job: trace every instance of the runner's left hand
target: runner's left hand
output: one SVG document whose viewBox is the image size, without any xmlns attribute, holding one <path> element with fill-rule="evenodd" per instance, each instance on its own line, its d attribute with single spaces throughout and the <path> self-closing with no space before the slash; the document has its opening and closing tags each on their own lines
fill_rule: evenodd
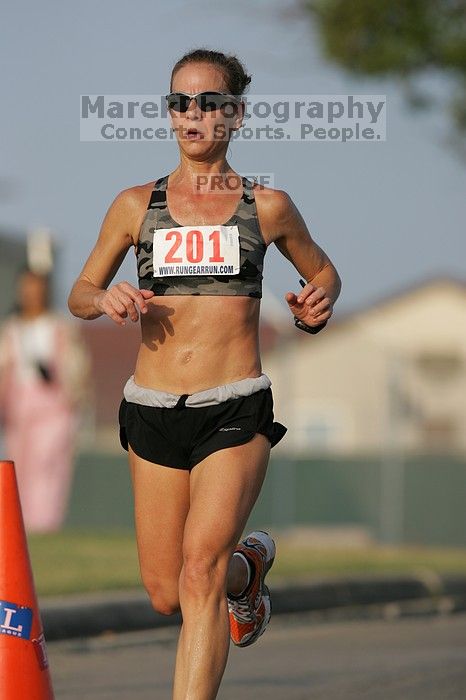
<svg viewBox="0 0 466 700">
<path fill-rule="evenodd" d="M 333 312 L 333 305 L 329 297 L 326 296 L 326 290 L 322 287 L 317 287 L 311 283 L 307 283 L 303 289 L 297 294 L 290 292 L 286 293 L 285 298 L 292 314 L 309 326 L 313 327 L 321 325 L 325 321 L 330 318 Z"/>
</svg>

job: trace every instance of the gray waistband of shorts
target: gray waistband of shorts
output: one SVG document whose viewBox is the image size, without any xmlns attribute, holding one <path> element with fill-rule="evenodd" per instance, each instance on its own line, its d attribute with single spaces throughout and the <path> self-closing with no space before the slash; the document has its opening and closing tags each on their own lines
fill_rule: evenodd
<svg viewBox="0 0 466 700">
<path fill-rule="evenodd" d="M 260 390 L 269 388 L 272 384 L 270 379 L 266 374 L 262 374 L 258 377 L 246 378 L 238 381 L 197 392 L 186 396 L 184 404 L 188 407 L 202 407 L 219 404 L 230 399 L 248 396 Z M 174 408 L 178 403 L 181 397 L 180 395 L 141 386 L 135 383 L 133 374 L 125 384 L 123 392 L 126 401 L 148 406 Z"/>
</svg>

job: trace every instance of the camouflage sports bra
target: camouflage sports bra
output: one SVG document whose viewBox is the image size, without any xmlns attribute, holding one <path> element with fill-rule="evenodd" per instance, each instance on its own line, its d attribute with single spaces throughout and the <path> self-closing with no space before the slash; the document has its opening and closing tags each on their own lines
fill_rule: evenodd
<svg viewBox="0 0 466 700">
<path fill-rule="evenodd" d="M 136 251 L 139 283 L 139 288 L 152 290 L 157 295 L 222 295 L 262 297 L 263 260 L 267 247 L 261 232 L 258 220 L 252 181 L 242 176 L 243 193 L 235 212 L 228 221 L 221 225 L 207 225 L 181 226 L 172 218 L 168 208 L 166 195 L 168 175 L 156 180 L 151 196 L 147 211 L 140 229 Z"/>
</svg>

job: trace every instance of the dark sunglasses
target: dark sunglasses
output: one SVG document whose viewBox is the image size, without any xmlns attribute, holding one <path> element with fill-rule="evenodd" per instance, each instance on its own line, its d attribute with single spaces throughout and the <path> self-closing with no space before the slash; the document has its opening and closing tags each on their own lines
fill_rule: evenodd
<svg viewBox="0 0 466 700">
<path fill-rule="evenodd" d="M 232 103 L 239 104 L 240 100 L 236 97 L 227 93 L 213 92 L 203 92 L 192 95 L 180 92 L 174 92 L 165 96 L 168 108 L 177 112 L 185 113 L 188 109 L 192 99 L 194 99 L 202 112 L 207 112 L 216 111 Z"/>
</svg>

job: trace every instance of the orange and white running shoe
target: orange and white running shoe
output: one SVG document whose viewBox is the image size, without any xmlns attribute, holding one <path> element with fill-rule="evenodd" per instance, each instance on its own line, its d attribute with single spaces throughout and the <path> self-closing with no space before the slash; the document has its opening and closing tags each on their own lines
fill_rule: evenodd
<svg viewBox="0 0 466 700">
<path fill-rule="evenodd" d="M 227 596 L 230 624 L 230 636 L 235 645 L 245 647 L 255 642 L 264 631 L 271 617 L 271 604 L 269 588 L 264 584 L 265 576 L 273 564 L 276 550 L 274 540 L 264 531 L 253 531 L 237 545 L 235 552 L 240 552 L 253 564 L 254 572 L 248 585 L 241 595 L 235 596 L 231 594 Z"/>
</svg>

